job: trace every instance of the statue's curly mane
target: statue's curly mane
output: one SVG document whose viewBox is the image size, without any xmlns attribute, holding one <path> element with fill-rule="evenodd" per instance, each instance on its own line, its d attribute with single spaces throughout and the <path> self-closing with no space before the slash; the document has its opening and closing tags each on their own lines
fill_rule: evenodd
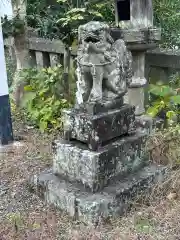
<svg viewBox="0 0 180 240">
<path fill-rule="evenodd" d="M 77 55 L 77 62 L 79 78 L 78 83 L 78 94 L 84 92 L 83 101 L 96 101 L 103 98 L 110 98 L 112 99 L 121 96 L 126 93 L 128 84 L 131 80 L 131 57 L 127 49 L 124 41 L 120 40 L 114 41 L 110 34 L 110 29 L 108 25 L 100 22 L 91 22 L 79 27 L 79 45 Z"/>
</svg>

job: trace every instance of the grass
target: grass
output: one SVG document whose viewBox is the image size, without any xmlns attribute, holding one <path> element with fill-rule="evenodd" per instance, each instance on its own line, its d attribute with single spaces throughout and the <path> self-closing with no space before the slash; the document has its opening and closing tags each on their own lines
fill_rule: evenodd
<svg viewBox="0 0 180 240">
<path fill-rule="evenodd" d="M 168 128 L 157 132 L 151 136 L 149 138 L 147 142 L 147 149 L 150 153 L 151 158 L 154 163 L 159 164 L 167 165 L 171 168 L 175 168 L 179 166 L 180 162 L 180 147 L 179 149 L 180 141 L 180 125 L 178 124 L 176 125 Z"/>
</svg>

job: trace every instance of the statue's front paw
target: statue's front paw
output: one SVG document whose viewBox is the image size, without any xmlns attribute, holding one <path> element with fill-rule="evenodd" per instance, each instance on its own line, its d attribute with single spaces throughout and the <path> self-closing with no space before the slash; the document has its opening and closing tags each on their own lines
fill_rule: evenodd
<svg viewBox="0 0 180 240">
<path fill-rule="evenodd" d="M 99 94 L 95 93 L 91 93 L 89 97 L 89 100 L 87 101 L 92 102 L 100 101 L 101 100 L 101 96 Z"/>
</svg>

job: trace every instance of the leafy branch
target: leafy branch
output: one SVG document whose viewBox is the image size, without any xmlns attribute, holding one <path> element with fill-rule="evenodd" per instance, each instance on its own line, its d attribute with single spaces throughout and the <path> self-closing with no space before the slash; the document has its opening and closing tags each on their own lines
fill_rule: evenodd
<svg viewBox="0 0 180 240">
<path fill-rule="evenodd" d="M 16 37 L 19 35 L 21 35 L 25 33 L 25 29 L 26 21 L 20 18 L 19 12 L 18 11 L 17 15 L 12 18 L 13 19 L 8 19 L 8 16 L 6 15 L 3 17 L 1 17 L 2 28 L 3 32 L 3 36 L 4 38 L 8 38 L 9 36 Z"/>
<path fill-rule="evenodd" d="M 169 86 L 163 85 L 150 85 L 150 89 L 149 91 L 151 99 L 152 100 L 151 105 L 147 110 L 147 114 L 148 114 L 153 117 L 159 116 L 165 119 L 168 119 L 170 124 L 171 123 L 172 123 L 175 118 L 178 122 L 178 119 L 177 119 L 180 114 L 180 101 L 179 88 L 173 88 Z"/>
</svg>

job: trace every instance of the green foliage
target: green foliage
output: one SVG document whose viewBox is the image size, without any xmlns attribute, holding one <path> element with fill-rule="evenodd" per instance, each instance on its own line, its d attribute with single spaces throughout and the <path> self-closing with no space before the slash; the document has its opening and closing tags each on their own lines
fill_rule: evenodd
<svg viewBox="0 0 180 240">
<path fill-rule="evenodd" d="M 75 38 L 76 39 L 77 38 L 77 34 L 78 26 L 87 22 L 91 20 L 102 20 L 100 21 L 106 20 L 104 16 L 108 17 L 108 21 L 112 16 L 112 12 L 108 11 L 108 7 L 110 10 L 111 5 L 107 2 L 99 4 L 93 4 L 89 2 L 81 1 L 59 0 L 57 0 L 56 10 L 57 9 L 59 9 L 59 13 L 55 16 L 55 15 L 48 14 L 48 16 L 43 19 L 43 23 L 46 24 L 46 27 L 41 25 L 41 29 L 39 28 L 41 35 L 43 34 L 51 38 L 58 38 L 62 40 L 66 45 L 71 46 Z M 107 11 L 109 12 L 109 15 L 107 15 Z M 54 9 L 52 10 L 56 12 Z"/>
<path fill-rule="evenodd" d="M 161 27 L 162 31 L 162 39 L 161 43 L 162 47 L 169 48 L 174 48 L 175 46 L 179 46 L 180 48 L 180 35 L 179 31 L 180 27 L 180 14 L 179 12 L 180 0 L 155 0 L 153 1 L 154 5 L 154 15 L 155 25 Z"/>
<path fill-rule="evenodd" d="M 3 36 L 4 38 L 8 38 L 10 36 L 16 37 L 18 35 L 24 34 L 25 30 L 25 21 L 21 19 L 20 20 L 20 16 L 18 12 L 17 15 L 11 19 L 8 19 L 7 15 L 6 15 L 3 17 L 1 17 L 2 28 L 3 32 Z"/>
<path fill-rule="evenodd" d="M 71 82 L 71 102 L 69 102 L 65 99 L 64 94 L 62 79 L 63 69 L 61 65 L 51 68 L 45 68 L 41 70 L 33 69 L 23 70 L 22 74 L 23 78 L 27 80 L 28 84 L 24 87 L 25 93 L 24 97 L 23 97 L 21 106 L 26 111 L 27 117 L 30 121 L 32 123 L 39 127 L 42 132 L 46 130 L 56 130 L 61 128 L 62 121 L 61 120 L 61 115 L 62 109 L 70 107 L 74 100 L 75 86 L 73 82 Z"/>
<path fill-rule="evenodd" d="M 160 85 L 150 85 L 150 91 L 149 89 L 150 97 L 154 99 L 153 100 L 150 107 L 148 108 L 147 113 L 148 114 L 153 117 L 157 116 L 161 113 L 165 113 L 164 114 L 163 118 L 168 119 L 170 123 L 179 116 L 180 112 L 180 95 L 177 94 L 179 93 L 178 89 L 174 88 L 170 87 L 172 86 Z"/>
<path fill-rule="evenodd" d="M 58 38 L 58 35 L 59 29 L 56 23 L 61 13 L 61 9 L 59 4 L 52 4 L 53 0 L 48 2 L 51 2 L 51 5 L 48 4 L 47 0 L 37 1 L 39 0 L 28 0 L 27 5 L 27 25 L 35 29 L 36 29 L 40 37 L 51 38 L 49 39 Z"/>
<path fill-rule="evenodd" d="M 46 0 L 36 1 L 38 0 L 28 0 L 27 3 L 27 7 L 26 11 L 27 15 L 27 21 L 28 25 L 29 25 L 34 28 L 37 28 L 39 22 L 43 20 L 43 19 L 46 14 L 46 10 L 48 11 L 49 9 L 47 5 Z"/>
<path fill-rule="evenodd" d="M 99 12 L 94 9 L 90 8 L 88 4 L 86 6 L 83 1 L 81 4 L 68 0 L 57 0 L 57 2 L 61 4 L 63 9 L 63 13 L 62 15 L 57 22 L 61 27 L 60 28 L 60 32 L 61 38 L 64 43 L 69 46 L 71 46 L 75 38 L 76 39 L 77 38 L 77 34 L 78 26 L 87 22 L 93 19 L 96 20 L 101 20 L 104 18 L 103 17 Z"/>
<path fill-rule="evenodd" d="M 54 38 L 61 39 L 66 45 L 71 46 L 72 43 L 77 36 L 77 30 L 79 25 L 91 20 L 97 20 L 106 21 L 110 23 L 114 22 L 114 10 L 113 3 L 108 1 L 103 1 L 105 2 L 90 0 L 92 1 L 87 1 L 81 0 L 77 1 L 63 0 L 57 0 L 57 2 L 53 4 L 52 3 L 48 5 L 47 0 L 39 1 L 33 0 L 29 0 L 27 10 L 27 18 L 28 26 L 32 27 L 37 29 L 39 36 L 48 38 L 52 39 Z"/>
</svg>

